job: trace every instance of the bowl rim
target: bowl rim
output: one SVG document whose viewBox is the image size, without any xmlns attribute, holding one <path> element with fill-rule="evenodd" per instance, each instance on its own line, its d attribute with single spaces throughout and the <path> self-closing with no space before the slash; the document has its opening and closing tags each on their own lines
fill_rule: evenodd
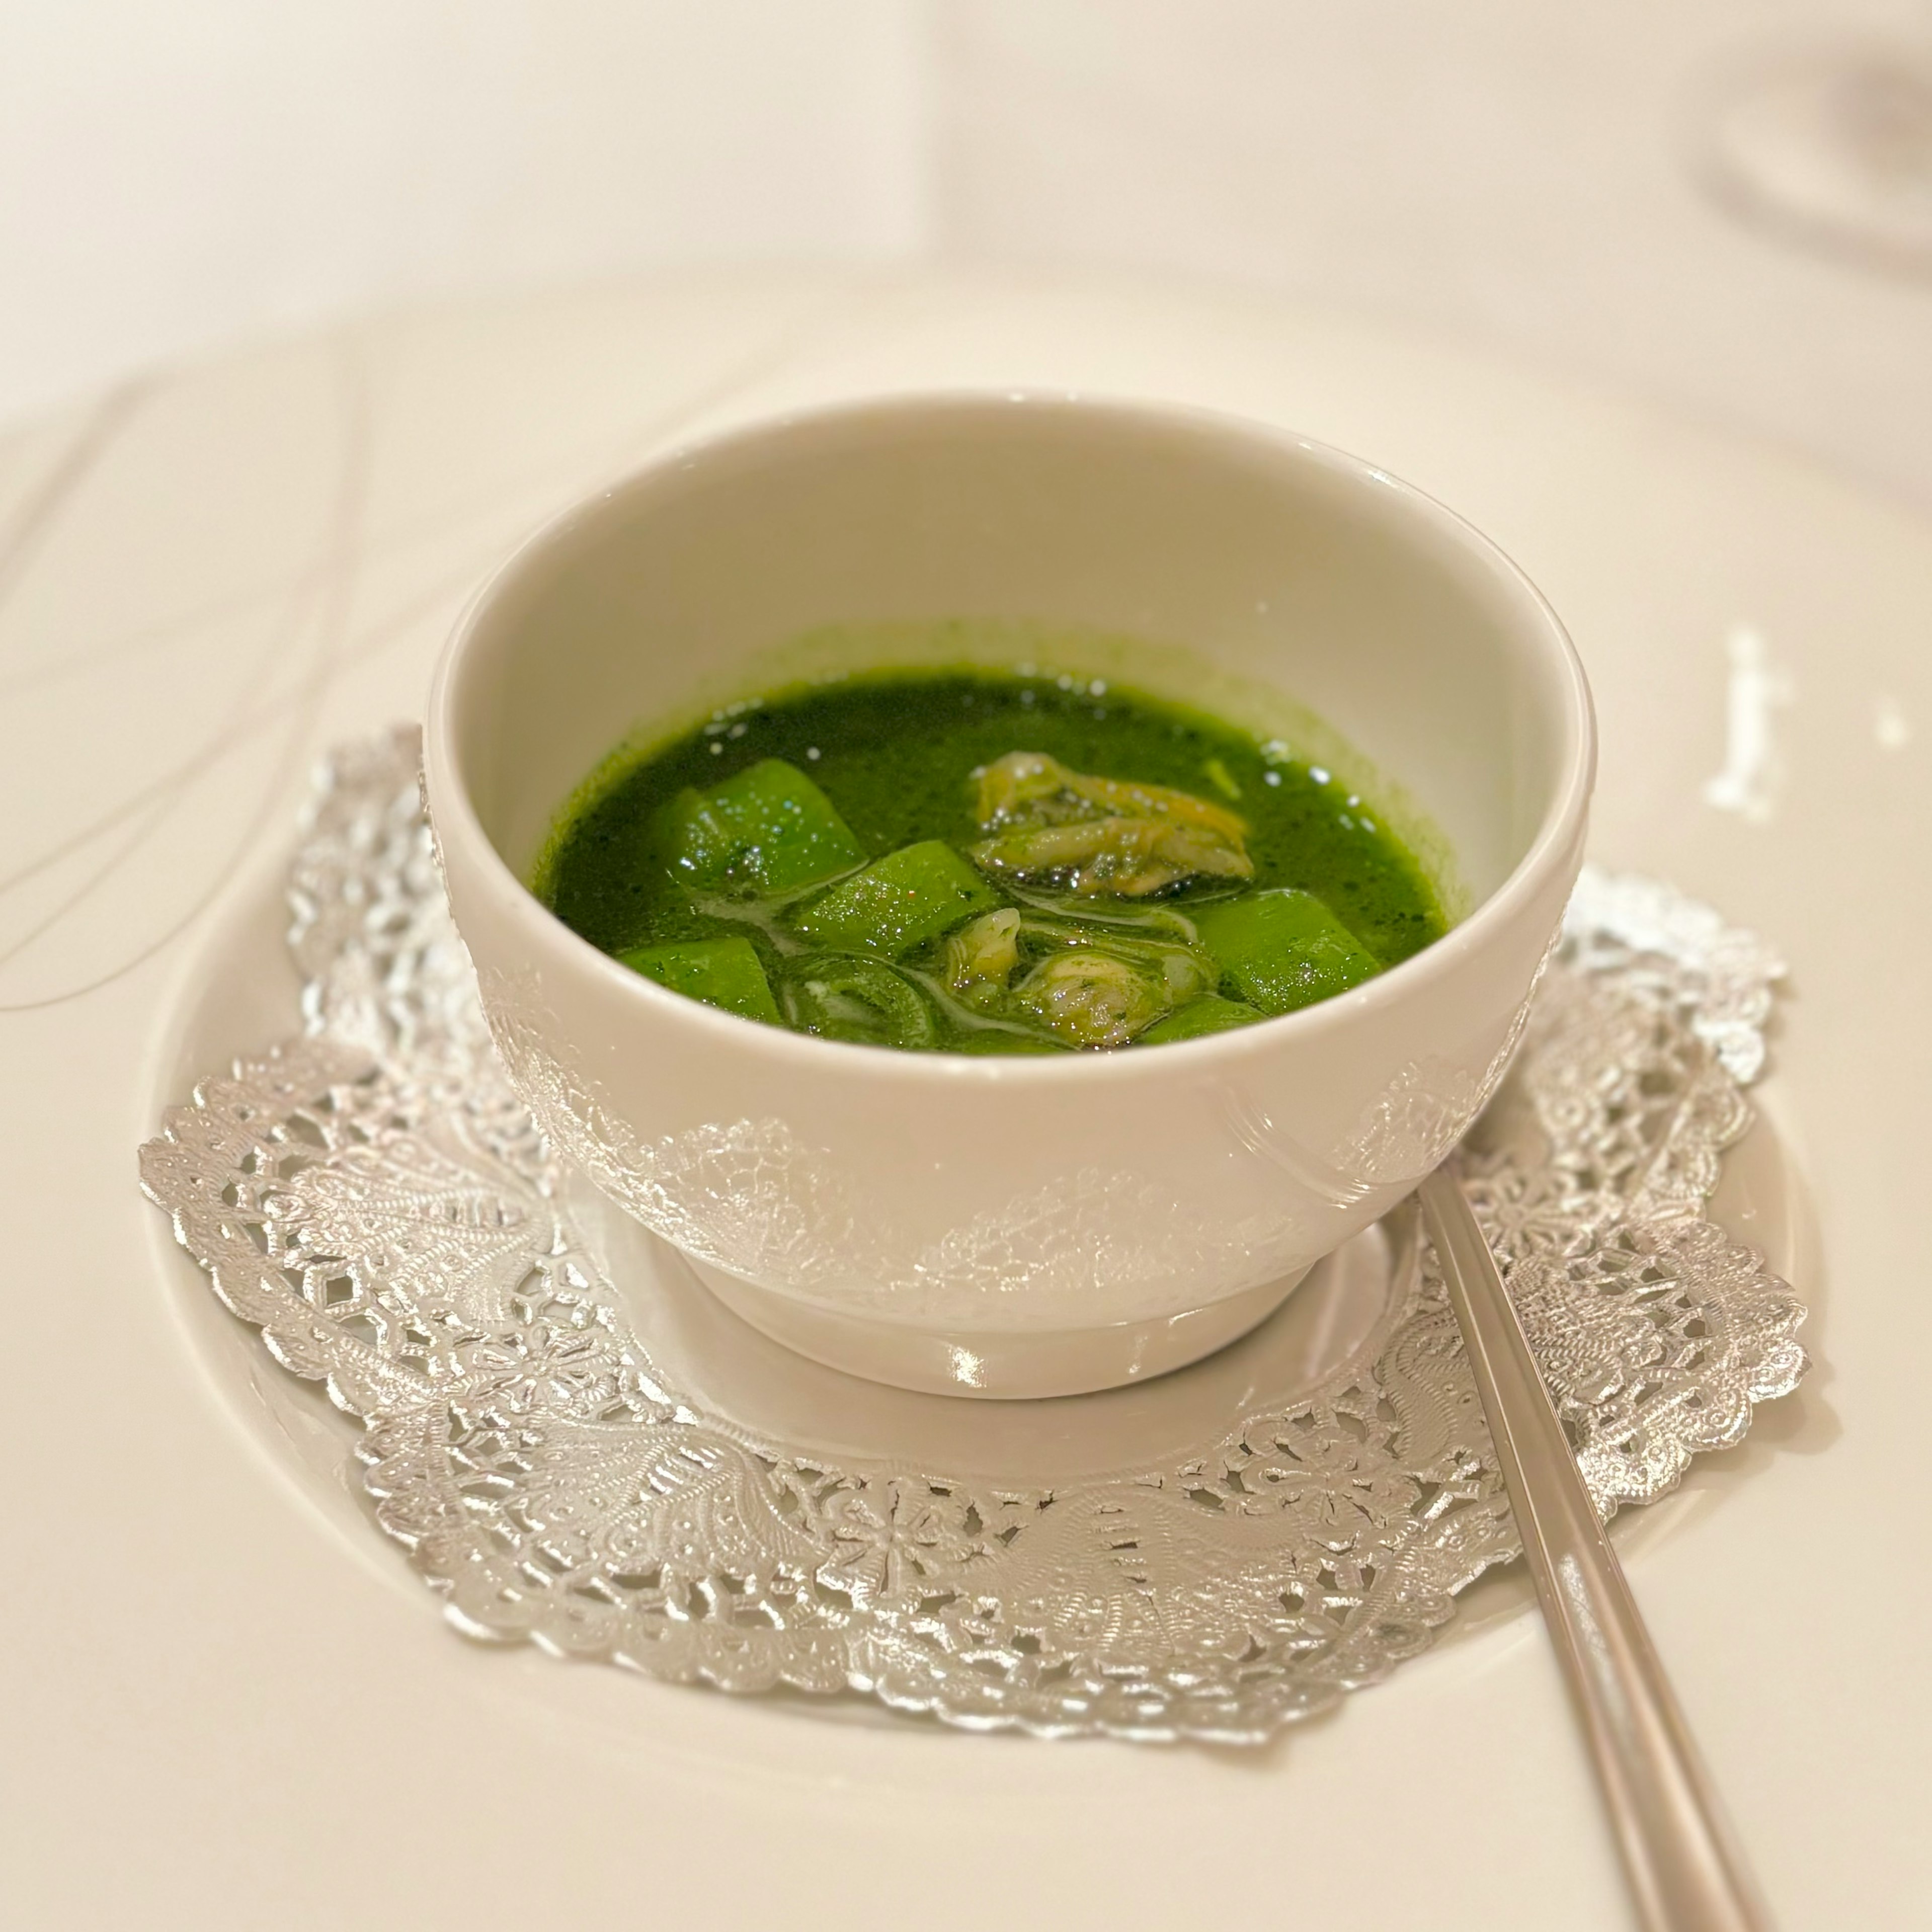
<svg viewBox="0 0 1932 1932">
<path fill-rule="evenodd" d="M 1034 1084 L 1144 1078 L 1152 1071 L 1222 1070 L 1264 1050 L 1366 1021 L 1448 976 L 1523 909 L 1580 842 L 1595 778 L 1598 737 L 1593 700 L 1580 655 L 1555 608 L 1519 564 L 1466 517 L 1379 466 L 1306 435 L 1232 411 L 1067 388 L 959 386 L 887 392 L 772 412 L 712 434 L 682 440 L 553 514 L 518 543 L 470 595 L 437 658 L 423 729 L 425 802 L 439 851 L 448 818 L 482 855 L 484 881 L 514 918 L 529 925 L 538 945 L 551 946 L 664 1022 L 710 1033 L 719 1046 L 764 1052 L 827 1076 L 863 1072 L 895 1080 Z M 1478 562 L 1520 608 L 1525 628 L 1547 651 L 1564 688 L 1566 756 L 1549 806 L 1522 856 L 1505 878 L 1441 938 L 1351 991 L 1246 1028 L 1161 1046 L 1157 1054 L 1122 1049 L 1007 1057 L 920 1052 L 820 1038 L 733 1015 L 673 992 L 630 970 L 569 928 L 514 872 L 481 824 L 456 754 L 454 714 L 463 674 L 486 615 L 504 593 L 563 546 L 590 518 L 702 461 L 724 458 L 772 440 L 846 424 L 955 414 L 988 416 L 1020 410 L 1107 419 L 1232 438 L 1311 465 L 1354 488 L 1385 493 L 1407 514 Z"/>
</svg>

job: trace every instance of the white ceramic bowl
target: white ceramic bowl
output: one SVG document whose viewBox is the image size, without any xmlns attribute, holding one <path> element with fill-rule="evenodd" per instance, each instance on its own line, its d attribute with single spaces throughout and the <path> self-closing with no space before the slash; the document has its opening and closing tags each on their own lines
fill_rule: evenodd
<svg viewBox="0 0 1932 1932">
<path fill-rule="evenodd" d="M 1193 1360 L 1265 1317 L 1312 1262 L 1394 1203 L 1448 1152 L 1501 1077 L 1579 866 L 1594 767 L 1594 723 L 1583 671 L 1556 617 L 1520 572 L 1466 522 L 1366 464 L 1264 426 L 1191 412 L 1046 397 L 950 395 L 884 400 L 772 422 L 671 454 L 566 515 L 510 560 L 464 617 L 438 668 L 426 729 L 426 791 L 454 911 L 512 1078 L 552 1142 L 686 1256 L 730 1306 L 764 1331 L 831 1365 L 908 1386 L 987 1395 L 1044 1395 L 1112 1385 Z M 680 722 L 816 663 L 898 654 L 890 628 L 790 646 L 822 626 L 986 619 L 950 655 L 1038 655 L 1265 719 L 1269 707 L 1427 851 L 1462 918 L 1444 939 L 1351 993 L 1266 1024 L 1181 1045 L 1040 1060 L 910 1054 L 822 1041 L 733 1017 L 665 991 L 596 950 L 554 919 L 524 885 L 560 807 L 630 727 Z M 1310 706 L 1343 743 L 1270 692 Z"/>
</svg>

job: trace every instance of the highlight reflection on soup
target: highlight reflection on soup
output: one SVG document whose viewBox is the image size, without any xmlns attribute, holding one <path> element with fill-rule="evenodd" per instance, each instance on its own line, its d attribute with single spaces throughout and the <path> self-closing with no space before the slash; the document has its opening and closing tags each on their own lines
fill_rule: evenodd
<svg viewBox="0 0 1932 1932">
<path fill-rule="evenodd" d="M 1208 716 L 1102 680 L 962 670 L 858 676 L 746 700 L 622 770 L 560 825 L 538 870 L 539 896 L 580 935 L 662 986 L 732 1013 L 836 1041 L 970 1054 L 1042 1054 L 1177 1042 L 1254 1024 L 1342 992 L 1420 950 L 1448 923 L 1423 868 L 1360 798 L 1323 768 Z"/>
</svg>

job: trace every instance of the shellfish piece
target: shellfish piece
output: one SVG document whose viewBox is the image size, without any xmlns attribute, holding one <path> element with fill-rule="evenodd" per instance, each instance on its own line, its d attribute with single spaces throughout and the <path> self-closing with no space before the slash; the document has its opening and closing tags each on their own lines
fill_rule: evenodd
<svg viewBox="0 0 1932 1932">
<path fill-rule="evenodd" d="M 794 1028 L 820 1036 L 849 1042 L 914 1050 L 933 1048 L 937 1043 L 937 1027 L 931 1007 L 914 984 L 878 959 L 835 956 L 806 958 L 793 964 L 782 981 L 787 1019 Z"/>
<path fill-rule="evenodd" d="M 1193 1000 L 1160 1020 L 1138 1037 L 1142 1044 L 1160 1044 L 1201 1037 L 1256 1024 L 1268 1016 L 1252 1006 L 1210 992 Z"/>
<path fill-rule="evenodd" d="M 1300 889 L 1279 887 L 1206 908 L 1196 916 L 1200 939 L 1222 966 L 1223 988 L 1268 1016 L 1288 1012 L 1348 990 L 1378 974 L 1381 967 L 1319 898 Z"/>
<path fill-rule="evenodd" d="M 908 846 L 886 856 L 810 901 L 790 922 L 795 934 L 815 947 L 836 952 L 869 952 L 892 958 L 945 934 L 967 919 L 998 906 L 998 897 L 973 868 L 944 842 L 932 840 Z"/>
<path fill-rule="evenodd" d="M 1078 1048 L 1124 1046 L 1166 1015 L 1173 1006 L 1163 980 L 1114 955 L 1093 947 L 1078 947 L 1057 953 L 1034 968 L 1013 992 L 1014 1004 L 1054 1034 Z"/>
<path fill-rule="evenodd" d="M 993 834 L 970 854 L 982 870 L 1021 880 L 1053 883 L 1077 895 L 1142 897 L 1193 878 L 1247 879 L 1254 872 L 1245 848 L 1246 821 L 1218 805 L 1175 788 L 1080 773 L 1046 754 L 1016 750 L 977 771 L 976 812 L 982 830 Z"/>
<path fill-rule="evenodd" d="M 751 942 L 741 936 L 690 940 L 634 949 L 617 956 L 624 965 L 670 990 L 742 1017 L 775 1024 L 783 1023 L 761 962 Z"/>
<path fill-rule="evenodd" d="M 1010 823 L 1056 824 L 1091 818 L 1166 818 L 1194 826 L 1238 845 L 1244 838 L 1248 826 L 1239 816 L 1194 794 L 1171 788 L 1080 773 L 1045 753 L 1015 750 L 974 773 L 977 782 L 977 818 L 982 830 L 991 831 Z"/>
<path fill-rule="evenodd" d="M 1193 878 L 1245 879 L 1252 876 L 1253 866 L 1243 846 L 1200 827 L 1162 818 L 1110 818 L 1010 829 L 972 848 L 970 856 L 982 871 L 1024 881 L 1057 885 L 1078 896 L 1142 897 Z"/>
<path fill-rule="evenodd" d="M 946 942 L 944 967 L 946 984 L 958 997 L 972 1004 L 986 1004 L 1004 994 L 1018 960 L 1018 941 L 1022 916 L 1016 908 L 1006 908 L 982 914 L 952 934 Z"/>
<path fill-rule="evenodd" d="M 864 863 L 866 853 L 836 807 L 809 777 L 786 761 L 766 758 L 704 792 L 688 788 L 670 801 L 660 821 L 658 832 L 672 874 L 700 892 L 770 896 L 791 892 L 836 878 Z"/>
<path fill-rule="evenodd" d="M 1078 948 L 1102 952 L 1139 970 L 1161 988 L 1168 1006 L 1176 1006 L 1214 989 L 1221 971 L 1218 962 L 1202 947 L 1180 940 L 1093 926 L 1058 916 L 1022 915 L 1016 930 L 1019 946 L 1027 955 L 1036 958 L 1055 950 Z"/>
</svg>

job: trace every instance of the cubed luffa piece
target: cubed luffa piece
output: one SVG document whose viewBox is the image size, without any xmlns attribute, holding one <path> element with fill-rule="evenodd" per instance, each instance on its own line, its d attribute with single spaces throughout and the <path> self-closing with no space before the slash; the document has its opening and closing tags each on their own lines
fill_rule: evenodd
<svg viewBox="0 0 1932 1932">
<path fill-rule="evenodd" d="M 949 846 L 936 839 L 908 846 L 885 856 L 808 902 L 790 921 L 793 932 L 811 944 L 830 952 L 869 952 L 892 958 L 941 935 L 970 917 L 999 905 L 999 898 L 970 866 Z"/>
<path fill-rule="evenodd" d="M 1378 974 L 1380 966 L 1318 897 L 1296 888 L 1265 890 L 1204 909 L 1195 917 L 1199 938 L 1222 966 L 1223 990 L 1265 1014 L 1283 1014 L 1348 990 Z"/>
<path fill-rule="evenodd" d="M 686 790 L 670 802 L 664 829 L 668 860 L 674 874 L 700 892 L 771 895 L 790 892 L 838 876 L 862 864 L 866 855 L 843 818 L 816 784 L 796 766 L 782 760 L 766 758 L 708 790 Z"/>
<path fill-rule="evenodd" d="M 619 956 L 623 964 L 673 991 L 741 1016 L 772 1024 L 782 1023 L 763 966 L 752 945 L 742 937 L 676 942 L 630 950 Z"/>
<path fill-rule="evenodd" d="M 1072 1050 L 1052 1039 L 1006 1029 L 988 1028 L 963 1034 L 953 1043 L 951 1051 L 976 1058 L 1058 1056 Z"/>
<path fill-rule="evenodd" d="M 1158 1044 L 1202 1037 L 1257 1023 L 1268 1016 L 1252 1006 L 1210 994 L 1196 999 L 1159 1022 L 1139 1036 L 1143 1043 Z"/>
</svg>

